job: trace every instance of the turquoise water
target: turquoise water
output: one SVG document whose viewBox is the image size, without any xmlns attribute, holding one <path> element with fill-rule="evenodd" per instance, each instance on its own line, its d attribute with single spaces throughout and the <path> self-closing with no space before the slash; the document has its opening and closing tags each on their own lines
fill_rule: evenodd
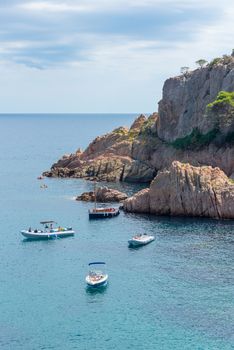
<svg viewBox="0 0 234 350">
<path fill-rule="evenodd" d="M 234 222 L 175 218 L 166 218 L 124 214 L 114 219 L 103 221 L 89 221 L 87 215 L 90 204 L 77 202 L 71 199 L 76 195 L 92 188 L 92 184 L 81 180 L 47 179 L 48 189 L 42 190 L 36 177 L 63 154 L 75 151 L 80 146 L 84 148 L 93 137 L 121 125 L 130 125 L 135 115 L 94 115 L 20 116 L 0 116 L 1 147 L 0 158 L 1 169 L 0 180 L 1 241 L 0 246 L 0 350 L 75 349 L 83 350 L 88 349 L 198 349 L 234 349 L 234 252 Z M 72 225 L 78 234 L 72 238 L 32 242 L 24 241 L 18 230 L 35 225 L 42 219 L 55 219 L 62 225 Z M 92 293 L 86 289 L 85 278 L 88 263 L 93 260 L 105 260 L 110 278 L 108 287 L 102 291 Z M 137 250 L 127 248 L 127 239 L 137 231 L 155 234 L 156 242 Z M 116 188 L 132 193 L 138 189 L 135 185 L 116 184 Z"/>
</svg>

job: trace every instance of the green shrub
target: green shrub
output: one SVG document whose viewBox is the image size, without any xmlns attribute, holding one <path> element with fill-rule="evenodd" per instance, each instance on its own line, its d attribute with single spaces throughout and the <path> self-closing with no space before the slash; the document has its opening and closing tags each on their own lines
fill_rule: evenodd
<svg viewBox="0 0 234 350">
<path fill-rule="evenodd" d="M 215 58 L 209 63 L 210 68 L 211 67 L 212 67 L 218 64 L 222 59 L 219 57 Z"/>
<path fill-rule="evenodd" d="M 208 145 L 211 141 L 212 142 L 217 135 L 219 131 L 217 128 L 215 128 L 207 133 L 206 134 L 202 134 L 198 129 L 199 128 L 194 128 L 190 135 L 188 135 L 182 138 L 179 138 L 169 144 L 171 145 L 177 149 L 186 150 L 186 149 L 191 150 L 196 150 L 203 147 Z"/>
<path fill-rule="evenodd" d="M 151 135 L 153 134 L 152 132 L 152 128 L 155 123 L 155 119 L 153 118 L 148 118 L 143 125 L 140 131 L 140 134 L 138 135 L 144 135 L 142 136 Z"/>
<path fill-rule="evenodd" d="M 127 135 L 128 140 L 130 141 L 134 141 L 135 138 L 139 135 L 139 131 L 134 130 L 130 130 Z"/>
<path fill-rule="evenodd" d="M 232 92 L 220 91 L 216 99 L 216 100 L 209 104 L 207 106 L 208 109 L 214 109 L 212 108 L 218 109 L 216 108 L 223 107 L 225 105 L 229 105 L 234 106 L 234 92 Z"/>
<path fill-rule="evenodd" d="M 121 127 L 118 128 L 114 130 L 113 131 L 114 134 L 122 135 L 126 135 L 128 132 L 125 128 Z"/>
</svg>

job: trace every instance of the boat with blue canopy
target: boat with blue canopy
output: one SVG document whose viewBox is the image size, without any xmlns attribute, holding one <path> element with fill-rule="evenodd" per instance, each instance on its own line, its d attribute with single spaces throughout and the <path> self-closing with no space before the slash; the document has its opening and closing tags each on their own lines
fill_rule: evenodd
<svg viewBox="0 0 234 350">
<path fill-rule="evenodd" d="M 99 287 L 104 286 L 107 284 L 108 278 L 108 274 L 104 271 L 106 263 L 104 262 L 93 262 L 89 263 L 89 269 L 90 269 L 88 274 L 86 277 L 86 282 L 89 287 L 93 287 L 95 288 Z M 98 268 L 101 267 L 101 269 Z"/>
</svg>

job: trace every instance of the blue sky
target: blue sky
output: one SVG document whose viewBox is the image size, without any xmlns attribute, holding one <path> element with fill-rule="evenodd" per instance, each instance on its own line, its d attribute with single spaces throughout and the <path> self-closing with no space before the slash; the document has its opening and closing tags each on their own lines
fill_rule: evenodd
<svg viewBox="0 0 234 350">
<path fill-rule="evenodd" d="M 103 113 L 114 112 L 152 112 L 157 110 L 157 103 L 160 99 L 163 83 L 166 78 L 179 74 L 181 65 L 195 68 L 195 61 L 200 58 L 210 59 L 230 52 L 234 48 L 233 31 L 234 5 L 233 0 L 117 0 L 43 0 L 0 0 L 0 113 L 29 112 L 39 113 L 46 112 L 74 113 L 95 112 Z"/>
</svg>

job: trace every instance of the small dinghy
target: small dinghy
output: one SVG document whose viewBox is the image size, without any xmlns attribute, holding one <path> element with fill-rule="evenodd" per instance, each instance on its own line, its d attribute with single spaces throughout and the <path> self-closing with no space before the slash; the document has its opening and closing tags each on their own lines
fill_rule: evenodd
<svg viewBox="0 0 234 350">
<path fill-rule="evenodd" d="M 29 239 L 48 239 L 60 237 L 64 237 L 73 236 L 75 233 L 72 229 L 71 227 L 63 227 L 59 226 L 57 227 L 53 227 L 53 225 L 57 223 L 54 221 L 43 221 L 40 223 L 44 226 L 42 230 L 34 229 L 31 228 L 31 227 L 27 230 L 22 230 L 20 231 L 23 236 Z"/>
<path fill-rule="evenodd" d="M 108 278 L 108 274 L 103 271 L 95 269 L 100 265 L 104 266 L 106 265 L 105 262 L 92 262 L 90 263 L 89 264 L 90 270 L 88 275 L 86 277 L 86 282 L 88 286 L 89 287 L 98 288 L 96 287 L 101 287 L 107 285 Z"/>
<path fill-rule="evenodd" d="M 155 237 L 151 235 L 143 234 L 137 234 L 128 241 L 129 246 L 132 247 L 137 247 L 142 246 L 148 244 L 156 239 L 155 238 Z"/>
</svg>

